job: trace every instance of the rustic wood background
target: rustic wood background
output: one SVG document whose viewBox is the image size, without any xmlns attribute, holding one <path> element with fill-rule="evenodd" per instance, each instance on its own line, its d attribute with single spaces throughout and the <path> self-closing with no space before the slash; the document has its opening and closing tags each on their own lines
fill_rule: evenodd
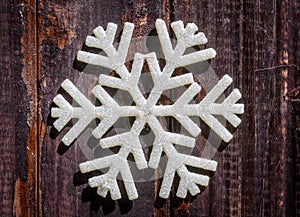
<svg viewBox="0 0 300 217">
<path fill-rule="evenodd" d="M 1 0 L 0 5 L 0 108 L 0 172 L 0 216 L 71 216 L 201 216 L 300 216 L 300 73 L 300 2 L 296 0 L 252 0 L 236 0 L 232 1 L 216 0 L 80 0 L 25 0 L 15 1 Z M 79 175 L 78 164 L 86 159 L 76 144 L 67 150 L 60 150 L 59 143 L 60 136 L 55 135 L 49 120 L 49 109 L 62 81 L 67 78 L 75 82 L 80 73 L 73 65 L 77 52 L 81 49 L 85 39 L 99 25 L 106 26 L 108 22 L 113 22 L 121 26 L 126 21 L 133 22 L 136 26 L 134 37 L 145 36 L 150 33 L 157 18 L 162 18 L 168 23 L 177 20 L 196 23 L 209 39 L 208 46 L 216 49 L 218 55 L 211 63 L 219 77 L 228 72 L 234 79 L 234 86 L 239 88 L 243 95 L 242 101 L 245 105 L 245 113 L 242 117 L 243 122 L 235 133 L 234 139 L 225 150 L 216 154 L 215 158 L 219 163 L 218 169 L 204 193 L 196 197 L 179 200 L 172 194 L 167 201 L 159 202 L 156 197 L 158 182 L 137 183 L 139 198 L 132 202 L 125 199 L 116 202 L 98 197 L 93 189 L 86 186 L 87 177 Z"/>
</svg>

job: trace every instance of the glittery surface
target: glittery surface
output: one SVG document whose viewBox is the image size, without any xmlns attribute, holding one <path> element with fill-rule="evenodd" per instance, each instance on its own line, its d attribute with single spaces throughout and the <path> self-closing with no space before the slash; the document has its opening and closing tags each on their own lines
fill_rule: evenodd
<svg viewBox="0 0 300 217">
<path fill-rule="evenodd" d="M 177 38 L 177 43 L 174 49 L 171 43 L 165 22 L 159 18 L 156 22 L 156 28 L 166 63 L 163 69 L 161 70 L 155 53 L 144 54 L 136 53 L 134 59 L 131 72 L 124 66 L 134 27 L 133 23 L 125 23 L 120 43 L 117 50 L 113 45 L 117 27 L 114 23 L 109 23 L 106 30 L 98 26 L 94 31 L 94 36 L 88 36 L 86 40 L 86 46 L 102 49 L 107 56 L 82 51 L 78 52 L 77 60 L 90 64 L 105 67 L 115 71 L 120 76 L 117 78 L 102 74 L 99 77 L 99 84 L 94 87 L 92 93 L 101 101 L 101 106 L 94 106 L 69 80 L 65 80 L 62 85 L 63 89 L 78 103 L 80 107 L 73 107 L 59 94 L 53 99 L 58 107 L 51 110 L 52 117 L 58 118 L 54 123 L 54 127 L 60 131 L 73 118 L 79 119 L 62 139 L 64 145 L 70 145 L 95 118 L 100 119 L 100 123 L 92 132 L 93 136 L 98 139 L 102 149 L 117 146 L 121 147 L 117 154 L 112 155 L 85 162 L 80 164 L 80 171 L 84 173 L 105 168 L 109 168 L 107 173 L 100 176 L 89 178 L 89 186 L 98 188 L 98 194 L 105 197 L 109 190 L 113 200 L 120 199 L 121 195 L 116 179 L 120 173 L 129 199 L 136 199 L 138 195 L 127 159 L 131 152 L 138 168 L 143 169 L 150 167 L 154 169 L 158 167 L 162 152 L 166 154 L 168 160 L 159 195 L 164 199 L 169 196 L 175 173 L 179 174 L 180 180 L 176 196 L 185 198 L 188 191 L 193 195 L 200 192 L 198 185 L 208 186 L 209 176 L 198 174 L 188 171 L 187 166 L 199 168 L 212 171 L 216 170 L 217 165 L 215 161 L 179 153 L 173 144 L 193 148 L 195 144 L 195 138 L 202 130 L 189 117 L 198 116 L 226 142 L 232 140 L 232 135 L 213 115 L 221 115 L 237 128 L 241 121 L 236 114 L 243 114 L 244 104 L 235 104 L 242 96 L 236 88 L 222 103 L 215 103 L 232 82 L 231 76 L 225 75 L 199 104 L 188 104 L 199 92 L 201 88 L 198 83 L 194 82 L 193 75 L 189 73 L 173 77 L 172 74 L 176 68 L 213 58 L 216 54 L 215 50 L 211 48 L 183 55 L 186 49 L 196 45 L 204 44 L 208 41 L 203 33 L 196 33 L 198 29 L 196 25 L 190 23 L 185 28 L 182 21 L 173 22 L 171 26 Z M 101 138 L 114 124 L 120 117 L 136 117 L 130 131 L 105 138 Z M 147 123 L 155 135 L 149 162 L 146 161 L 139 138 L 141 132 Z M 111 87 L 127 91 L 132 97 L 135 102 L 135 106 L 121 106 L 104 90 L 104 86 Z M 190 136 L 183 135 L 164 130 L 157 117 L 161 116 L 172 116 L 189 132 Z M 154 85 L 149 96 L 145 98 L 138 87 L 143 65 L 147 61 Z M 189 85 L 186 90 L 173 105 L 156 105 L 163 91 L 179 87 Z"/>
</svg>

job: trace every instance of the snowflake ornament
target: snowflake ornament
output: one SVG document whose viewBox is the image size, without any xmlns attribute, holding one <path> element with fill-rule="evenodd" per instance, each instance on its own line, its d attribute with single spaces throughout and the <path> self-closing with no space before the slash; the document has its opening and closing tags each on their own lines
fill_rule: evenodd
<svg viewBox="0 0 300 217">
<path fill-rule="evenodd" d="M 201 87 L 193 78 L 193 74 L 189 73 L 173 77 L 172 74 L 176 68 L 185 66 L 210 59 L 215 57 L 216 53 L 214 49 L 210 48 L 183 55 L 187 48 L 207 43 L 207 39 L 201 31 L 197 33 L 198 29 L 195 24 L 189 23 L 185 28 L 182 21 L 173 22 L 171 26 L 177 38 L 177 45 L 173 48 L 164 20 L 157 19 L 156 28 L 166 63 L 163 69 L 161 70 L 155 53 L 144 54 L 136 53 L 130 73 L 125 64 L 134 26 L 132 23 L 125 23 L 118 49 L 114 47 L 113 43 L 117 28 L 117 24 L 109 23 L 105 31 L 101 26 L 94 29 L 94 36 L 87 36 L 86 41 L 87 46 L 103 50 L 107 56 L 83 51 L 78 51 L 77 60 L 85 63 L 104 67 L 115 71 L 120 77 L 114 77 L 100 73 L 98 84 L 92 90 L 93 95 L 101 102 L 101 106 L 96 106 L 80 92 L 70 80 L 66 80 L 62 83 L 62 87 L 80 106 L 74 107 L 59 93 L 53 100 L 58 107 L 51 109 L 51 116 L 58 119 L 54 122 L 54 127 L 60 132 L 71 119 L 79 119 L 62 138 L 63 143 L 68 147 L 80 135 L 93 120 L 100 119 L 98 126 L 93 130 L 92 135 L 99 140 L 99 145 L 103 148 L 108 148 L 120 146 L 118 153 L 82 163 L 79 166 L 82 173 L 108 168 L 107 173 L 89 179 L 88 184 L 92 187 L 97 187 L 98 194 L 104 197 L 110 192 L 112 200 L 121 199 L 121 195 L 116 176 L 120 175 L 124 183 L 129 200 L 139 198 L 127 159 L 129 154 L 133 155 L 137 168 L 141 170 L 149 167 L 154 169 L 158 168 L 163 151 L 167 157 L 167 163 L 159 195 L 163 198 L 168 198 L 175 174 L 179 176 L 180 180 L 176 195 L 184 199 L 189 191 L 193 196 L 201 191 L 197 185 L 208 186 L 209 176 L 191 172 L 186 168 L 189 166 L 211 171 L 215 171 L 218 163 L 215 161 L 180 153 L 174 145 L 193 148 L 195 144 L 195 139 L 201 132 L 199 126 L 191 120 L 190 116 L 199 116 L 224 142 L 229 142 L 232 138 L 232 134 L 216 119 L 215 115 L 221 115 L 236 128 L 241 122 L 240 118 L 236 115 L 244 113 L 244 105 L 236 103 L 241 97 L 239 90 L 234 89 L 228 97 L 221 103 L 215 102 L 232 83 L 232 78 L 226 74 L 205 97 L 199 104 L 189 104 L 200 91 Z M 151 128 L 155 137 L 149 161 L 146 160 L 139 137 L 146 123 Z M 135 119 L 130 131 L 109 137 L 103 138 L 104 134 L 122 117 L 134 117 Z M 164 91 L 187 85 L 189 86 L 173 105 L 156 105 L 159 99 Z M 172 116 L 189 132 L 190 136 L 166 131 L 161 125 L 158 117 Z M 153 87 L 148 97 L 144 97 L 138 86 L 143 66 L 146 61 L 148 65 L 153 82 Z M 103 87 L 110 87 L 127 91 L 132 97 L 135 103 L 131 106 L 120 106 Z"/>
</svg>

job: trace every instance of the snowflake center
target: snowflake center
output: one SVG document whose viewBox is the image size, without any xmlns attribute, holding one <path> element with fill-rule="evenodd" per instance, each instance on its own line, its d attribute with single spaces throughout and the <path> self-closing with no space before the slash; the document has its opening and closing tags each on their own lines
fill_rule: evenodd
<svg viewBox="0 0 300 217">
<path fill-rule="evenodd" d="M 152 111 L 152 106 L 150 106 L 146 103 L 145 105 L 139 107 L 139 111 L 141 112 L 141 116 L 146 117 L 150 117 L 148 116 L 153 115 L 151 109 Z"/>
</svg>

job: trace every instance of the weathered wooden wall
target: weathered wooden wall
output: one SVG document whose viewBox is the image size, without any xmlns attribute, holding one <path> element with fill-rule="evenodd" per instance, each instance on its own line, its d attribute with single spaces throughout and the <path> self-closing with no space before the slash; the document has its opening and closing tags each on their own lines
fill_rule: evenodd
<svg viewBox="0 0 300 217">
<path fill-rule="evenodd" d="M 300 216 L 300 62 L 300 2 L 296 0 L 261 1 L 181 0 L 122 0 L 78 0 L 68 1 L 47 0 L 43 1 L 31 0 L 11 1 L 1 0 L 0 5 L 0 96 L 0 156 L 0 216 L 121 216 L 181 216 L 241 216 Z M 243 95 L 242 101 L 245 105 L 245 113 L 242 117 L 243 122 L 235 133 L 234 139 L 226 149 L 214 157 L 219 163 L 218 169 L 204 193 L 196 197 L 177 202 L 173 195 L 163 203 L 155 201 L 157 182 L 137 183 L 140 198 L 132 202 L 125 199 L 116 202 L 97 196 L 95 191 L 86 185 L 87 178 L 78 173 L 78 164 L 86 160 L 76 143 L 67 150 L 63 150 L 59 144 L 60 136 L 53 129 L 49 113 L 53 98 L 57 93 L 63 80 L 68 78 L 76 83 L 80 73 L 73 66 L 77 52 L 81 49 L 87 35 L 90 35 L 95 27 L 113 22 L 121 26 L 126 21 L 133 22 L 136 26 L 134 37 L 145 36 L 150 33 L 157 18 L 162 18 L 168 23 L 177 20 L 196 23 L 209 39 L 208 46 L 216 49 L 218 56 L 210 62 L 219 77 L 228 72 L 234 79 L 234 86 L 239 88 Z"/>
</svg>

